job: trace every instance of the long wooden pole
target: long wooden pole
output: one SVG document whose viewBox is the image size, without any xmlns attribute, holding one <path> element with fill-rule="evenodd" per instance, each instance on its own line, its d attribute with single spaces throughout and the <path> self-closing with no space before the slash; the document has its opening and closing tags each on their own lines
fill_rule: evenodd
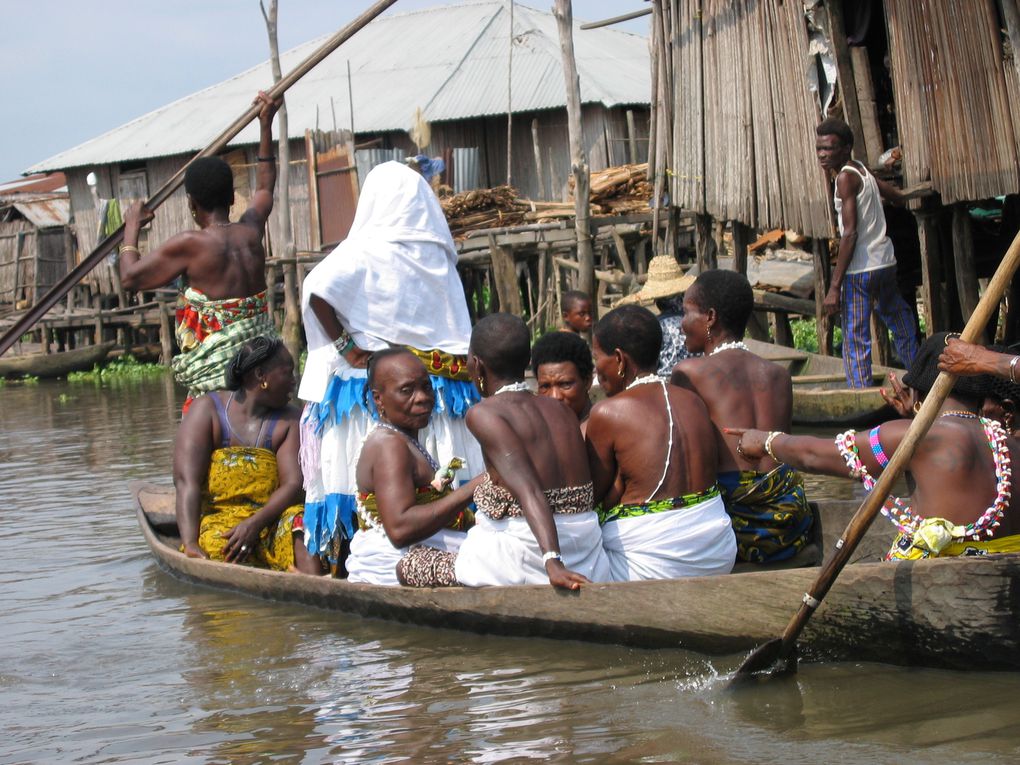
<svg viewBox="0 0 1020 765">
<path fill-rule="evenodd" d="M 60 280 L 46 293 L 0 337 L 0 355 L 6 352 L 21 336 L 27 332 L 80 281 L 108 255 L 112 252 L 123 239 L 124 229 L 122 225 L 116 231 L 104 238 L 86 258 Z M 397 2 L 397 0 L 379 0 L 362 14 L 331 37 L 282 79 L 266 92 L 273 99 L 280 96 L 342 44 L 382 13 Z M 152 212 L 165 202 L 182 183 L 187 167 L 196 159 L 218 153 L 252 121 L 257 117 L 262 106 L 258 103 L 251 106 L 222 132 L 218 137 L 183 167 L 150 197 L 145 205 Z"/>
<path fill-rule="evenodd" d="M 940 373 L 905 435 L 872 490 L 850 522 L 836 546 L 837 551 L 824 567 L 803 599 L 801 607 L 791 620 L 780 638 L 765 644 L 754 651 L 737 670 L 737 677 L 760 671 L 774 665 L 786 670 L 798 637 L 844 567 L 911 459 L 916 448 L 938 415 L 957 378 L 947 373 Z M 973 343 L 982 333 L 1009 286 L 1020 263 L 1020 234 L 1018 232 L 961 335 L 962 340 Z"/>
<path fill-rule="evenodd" d="M 566 91 L 568 119 L 568 131 L 572 170 L 575 182 L 575 227 L 579 265 L 578 290 L 594 297 L 594 261 L 590 230 L 589 210 L 590 181 L 589 168 L 583 141 L 580 88 L 574 53 L 572 30 L 572 9 L 571 0 L 556 0 L 554 8 L 559 34 Z"/>
</svg>

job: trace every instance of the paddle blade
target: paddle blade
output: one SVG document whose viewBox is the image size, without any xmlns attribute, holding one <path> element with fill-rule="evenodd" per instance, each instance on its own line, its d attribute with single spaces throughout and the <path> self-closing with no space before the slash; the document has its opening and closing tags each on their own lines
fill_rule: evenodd
<svg viewBox="0 0 1020 765">
<path fill-rule="evenodd" d="M 797 660 L 794 651 L 785 650 L 783 640 L 778 637 L 758 647 L 748 656 L 734 674 L 730 682 L 731 686 L 745 684 L 749 681 L 763 679 L 774 676 L 796 672 Z"/>
</svg>

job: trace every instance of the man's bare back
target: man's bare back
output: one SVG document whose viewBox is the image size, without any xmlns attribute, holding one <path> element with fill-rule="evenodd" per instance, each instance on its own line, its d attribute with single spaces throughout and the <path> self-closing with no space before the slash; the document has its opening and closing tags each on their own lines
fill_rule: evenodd
<svg viewBox="0 0 1020 765">
<path fill-rule="evenodd" d="M 179 234 L 167 241 L 163 247 L 171 256 L 187 263 L 184 274 L 190 287 L 201 291 L 208 299 L 217 300 L 250 296 L 265 290 L 265 251 L 262 239 L 262 230 L 246 222 L 247 212 L 238 223 Z"/>
<path fill-rule="evenodd" d="M 672 385 L 665 385 L 673 416 L 670 424 L 662 384 L 649 383 L 635 386 L 595 405 L 589 418 L 587 433 L 588 448 L 597 498 L 604 491 L 603 507 L 612 507 L 618 504 L 640 504 L 652 499 L 665 499 L 703 491 L 711 487 L 716 481 L 716 440 L 713 426 L 704 403 L 694 393 Z M 672 426 L 672 450 L 668 467 L 665 462 L 669 447 Z M 660 488 L 655 489 L 666 472 Z"/>
<path fill-rule="evenodd" d="M 526 461 L 536 476 L 541 489 L 546 490 L 587 484 L 591 479 L 583 445 L 575 415 L 559 401 L 523 392 L 513 392 L 487 398 L 468 411 L 467 426 L 483 445 L 495 444 L 505 459 L 510 458 L 519 464 Z M 490 456 L 486 449 L 486 466 L 494 484 L 507 486 L 492 466 Z"/>
<path fill-rule="evenodd" d="M 790 431 L 792 416 L 792 390 L 790 373 L 782 367 L 741 349 L 729 349 L 713 355 L 681 361 L 674 369 L 672 376 L 673 384 L 692 391 L 704 401 L 713 424 L 719 459 L 718 472 L 741 470 L 768 471 L 777 464 L 767 456 L 759 460 L 747 459 L 735 450 L 739 438 L 722 434 L 723 427 L 752 428 L 765 431 Z"/>
</svg>

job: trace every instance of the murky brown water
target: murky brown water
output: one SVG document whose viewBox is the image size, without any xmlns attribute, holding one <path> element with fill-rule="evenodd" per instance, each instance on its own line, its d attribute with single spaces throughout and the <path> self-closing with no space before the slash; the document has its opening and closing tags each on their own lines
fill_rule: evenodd
<svg viewBox="0 0 1020 765">
<path fill-rule="evenodd" d="M 171 445 L 181 393 L 161 381 L 114 389 L 58 383 L 0 388 L 0 732 L 0 762 L 286 762 L 578 762 L 813 763 L 1016 762 L 1020 756 L 1020 675 L 909 670 L 875 664 L 803 665 L 796 678 L 734 693 L 724 689 L 717 676 L 735 667 L 739 657 L 714 659 L 678 651 L 647 651 L 565 642 L 486 637 L 379 622 L 244 598 L 177 582 L 156 568 L 136 528 L 126 481 L 133 479 L 168 480 Z"/>
</svg>

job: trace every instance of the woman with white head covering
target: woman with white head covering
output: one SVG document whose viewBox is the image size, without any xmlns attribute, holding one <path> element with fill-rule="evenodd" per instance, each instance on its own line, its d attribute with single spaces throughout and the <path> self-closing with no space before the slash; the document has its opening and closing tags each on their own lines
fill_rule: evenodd
<svg viewBox="0 0 1020 765">
<path fill-rule="evenodd" d="M 422 175 L 400 162 L 386 162 L 373 169 L 365 179 L 349 236 L 309 273 L 303 284 L 302 309 L 309 352 L 298 396 L 307 403 L 302 420 L 301 459 L 306 491 L 305 520 L 306 542 L 311 553 L 328 552 L 341 535 L 349 540 L 355 529 L 355 466 L 362 441 L 373 427 L 374 407 L 365 389 L 367 359 L 371 352 L 396 345 L 408 346 L 427 365 L 435 392 L 435 408 L 430 425 L 420 433 L 425 449 L 445 465 L 455 456 L 466 460 L 467 468 L 458 476 L 465 479 L 482 470 L 481 450 L 464 425 L 464 414 L 479 397 L 467 374 L 466 357 L 471 328 L 463 287 L 456 271 L 457 253 L 441 205 Z"/>
</svg>

